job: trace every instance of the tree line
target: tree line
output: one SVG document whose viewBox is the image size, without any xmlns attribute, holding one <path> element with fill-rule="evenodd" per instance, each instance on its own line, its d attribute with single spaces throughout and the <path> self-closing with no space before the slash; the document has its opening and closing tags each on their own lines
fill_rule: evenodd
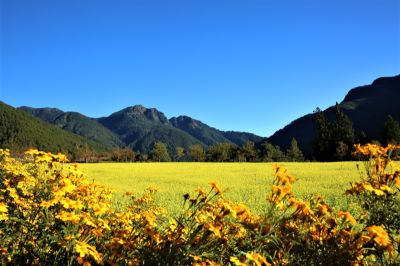
<svg viewBox="0 0 400 266">
<path fill-rule="evenodd" d="M 338 103 L 336 103 L 335 110 L 335 118 L 330 121 L 318 107 L 314 112 L 314 119 L 317 131 L 317 135 L 314 141 L 314 147 L 313 160 L 322 161 L 339 161 L 355 159 L 352 154 L 354 144 L 359 143 L 361 144 L 372 143 L 385 146 L 389 144 L 400 144 L 400 123 L 391 116 L 389 115 L 382 128 L 379 135 L 374 138 L 369 137 L 364 131 L 356 133 L 353 127 L 353 123 L 345 113 L 341 109 Z M 393 159 L 400 158 L 399 154 L 395 153 L 391 155 Z"/>
<path fill-rule="evenodd" d="M 191 145 L 187 150 L 182 147 L 177 147 L 171 153 L 166 144 L 159 142 L 154 143 L 153 148 L 147 153 L 137 152 L 129 148 L 123 148 L 115 149 L 109 152 L 96 152 L 86 145 L 82 146 L 77 146 L 75 152 L 69 156 L 71 161 L 80 162 L 99 162 L 103 161 L 126 162 L 169 162 L 173 161 L 178 162 L 262 162 L 285 161 L 305 161 L 304 156 L 298 145 L 297 141 L 293 138 L 290 148 L 284 153 L 279 146 L 275 146 L 270 143 L 266 142 L 256 145 L 256 143 L 249 141 L 240 146 L 235 145 L 231 143 L 218 143 L 208 147 L 198 144 Z"/>
</svg>

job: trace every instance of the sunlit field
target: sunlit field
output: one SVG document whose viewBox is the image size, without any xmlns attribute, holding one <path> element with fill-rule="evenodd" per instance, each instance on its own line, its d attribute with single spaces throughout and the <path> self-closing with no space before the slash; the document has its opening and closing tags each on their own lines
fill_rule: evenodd
<svg viewBox="0 0 400 266">
<path fill-rule="evenodd" d="M 188 192 L 193 192 L 196 188 L 201 187 L 207 189 L 211 187 L 207 184 L 211 181 L 216 181 L 225 192 L 226 197 L 235 201 L 244 203 L 257 212 L 262 212 L 265 206 L 266 198 L 270 193 L 273 176 L 272 163 L 99 163 L 95 164 L 80 164 L 81 168 L 89 178 L 93 178 L 96 182 L 111 187 L 115 193 L 116 202 L 122 200 L 121 195 L 128 191 L 140 195 L 147 187 L 152 186 L 158 189 L 156 197 L 161 206 L 173 213 L 179 210 L 182 203 L 183 195 Z M 340 208 L 350 207 L 349 198 L 343 196 L 345 190 L 349 188 L 349 182 L 360 180 L 360 171 L 356 169 L 358 163 L 360 170 L 365 169 L 362 162 L 336 162 L 332 163 L 280 163 L 292 174 L 298 178 L 293 188 L 295 194 L 306 200 L 312 194 L 322 194 L 330 204 Z"/>
</svg>

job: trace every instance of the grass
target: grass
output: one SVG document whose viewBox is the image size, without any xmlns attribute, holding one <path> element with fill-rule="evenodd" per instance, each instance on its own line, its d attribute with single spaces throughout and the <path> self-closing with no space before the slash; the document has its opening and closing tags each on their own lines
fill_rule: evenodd
<svg viewBox="0 0 400 266">
<path fill-rule="evenodd" d="M 180 208 L 183 201 L 183 194 L 194 191 L 198 187 L 209 189 L 209 181 L 215 181 L 226 191 L 225 197 L 237 202 L 242 202 L 258 213 L 262 212 L 266 205 L 266 199 L 270 192 L 270 188 L 273 178 L 272 163 L 99 163 L 97 164 L 80 164 L 81 169 L 97 182 L 112 188 L 115 193 L 116 201 L 121 201 L 124 193 L 129 191 L 139 195 L 149 186 L 154 186 L 158 188 L 157 199 L 162 207 L 166 208 L 171 213 L 176 213 Z M 355 208 L 349 198 L 344 196 L 344 192 L 349 187 L 349 183 L 360 179 L 360 173 L 357 169 L 356 162 L 334 162 L 332 163 L 281 163 L 290 173 L 298 178 L 293 188 L 294 193 L 299 197 L 305 199 L 309 198 L 311 194 L 321 194 L 331 204 L 339 208 Z M 359 168 L 363 169 L 362 162 Z"/>
</svg>

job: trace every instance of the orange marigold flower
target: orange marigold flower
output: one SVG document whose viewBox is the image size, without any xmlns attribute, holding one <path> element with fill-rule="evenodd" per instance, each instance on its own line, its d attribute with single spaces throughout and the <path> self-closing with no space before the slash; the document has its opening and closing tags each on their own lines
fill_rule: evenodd
<svg viewBox="0 0 400 266">
<path fill-rule="evenodd" d="M 400 179 L 398 176 L 394 181 L 397 187 L 400 188 Z"/>
<path fill-rule="evenodd" d="M 208 184 L 210 184 L 212 188 L 216 193 L 217 194 L 222 194 L 222 191 L 218 184 L 214 181 L 212 181 Z"/>
<path fill-rule="evenodd" d="M 369 235 L 377 244 L 391 253 L 393 250 L 393 246 L 392 248 L 391 243 L 389 235 L 385 230 L 383 227 L 374 225 L 372 226 L 366 228 L 366 229 L 369 233 Z"/>
<path fill-rule="evenodd" d="M 343 218 L 346 221 L 353 225 L 355 225 L 357 223 L 353 216 L 347 211 L 346 212 L 340 211 L 338 212 L 338 216 Z"/>
<path fill-rule="evenodd" d="M 279 164 L 277 163 L 276 162 L 273 166 L 273 170 L 276 172 L 278 172 L 280 169 L 281 168 Z"/>
</svg>

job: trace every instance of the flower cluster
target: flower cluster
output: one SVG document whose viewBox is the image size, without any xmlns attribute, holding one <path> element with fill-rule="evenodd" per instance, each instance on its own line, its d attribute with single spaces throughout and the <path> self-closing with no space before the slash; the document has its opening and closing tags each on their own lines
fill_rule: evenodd
<svg viewBox="0 0 400 266">
<path fill-rule="evenodd" d="M 308 201 L 297 198 L 291 190 L 296 178 L 280 165 L 274 166 L 275 177 L 262 214 L 255 214 L 244 205 L 225 199 L 223 190 L 214 182 L 210 182 L 211 188 L 207 191 L 200 188 L 193 194 L 184 194 L 181 214 L 170 218 L 164 209 L 159 207 L 154 199 L 155 188 L 150 188 L 140 197 L 127 193 L 127 204 L 117 209 L 112 208 L 112 191 L 88 180 L 75 164 L 69 164 L 65 155 L 29 150 L 24 158 L 13 158 L 7 150 L 0 150 L 0 263 L 13 265 L 20 264 L 45 265 L 49 264 L 66 265 L 273 265 L 299 264 L 304 265 L 347 264 L 358 265 L 375 263 L 390 264 L 399 263 L 398 241 L 400 214 L 399 206 L 385 205 L 390 212 L 383 222 L 375 218 L 374 207 L 379 202 L 398 204 L 398 170 L 388 174 L 385 167 L 392 164 L 388 155 L 392 147 L 386 148 L 370 145 L 357 146 L 357 150 L 371 157 L 368 178 L 354 185 L 347 193 L 368 198 L 369 219 L 354 216 L 346 210 L 336 210 L 324 201 L 321 196 L 314 196 Z"/>
</svg>

